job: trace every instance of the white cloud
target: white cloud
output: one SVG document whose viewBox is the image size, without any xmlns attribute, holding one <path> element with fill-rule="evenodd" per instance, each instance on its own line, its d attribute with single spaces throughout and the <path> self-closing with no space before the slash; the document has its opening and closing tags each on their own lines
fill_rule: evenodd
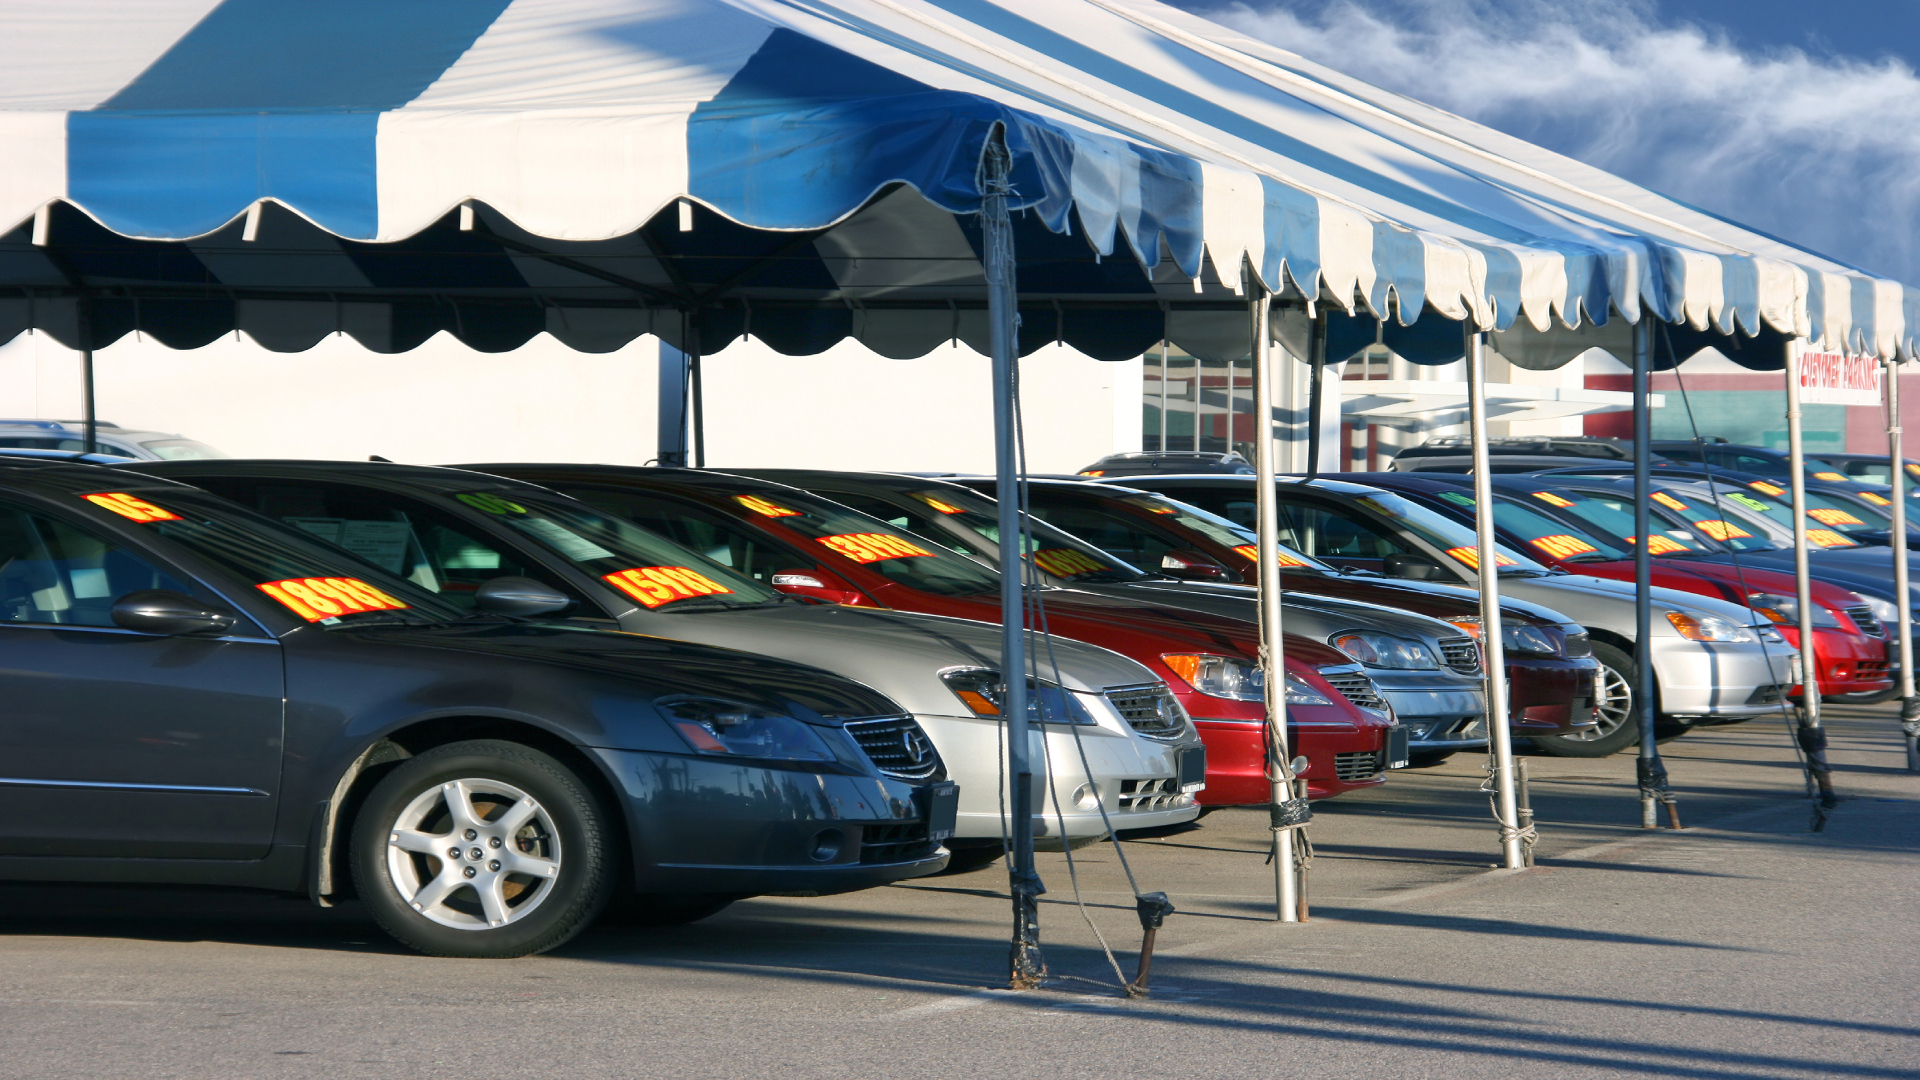
<svg viewBox="0 0 1920 1080">
<path fill-rule="evenodd" d="M 1271 0 L 1221 5 L 1187 1 L 1199 13 L 1322 63 L 1593 164 L 1687 202 L 1868 270 L 1920 285 L 1920 77 L 1896 59 L 1870 62 L 1793 50 L 1745 51 L 1717 31 L 1662 22 L 1644 1 L 1440 0 L 1403 4 L 1388 0 L 1339 0 L 1323 5 Z"/>
</svg>

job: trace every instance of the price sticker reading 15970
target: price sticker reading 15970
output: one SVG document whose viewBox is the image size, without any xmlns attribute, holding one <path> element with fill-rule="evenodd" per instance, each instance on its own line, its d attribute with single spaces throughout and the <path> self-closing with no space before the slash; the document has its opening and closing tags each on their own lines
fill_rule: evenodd
<svg viewBox="0 0 1920 1080">
<path fill-rule="evenodd" d="M 734 591 L 688 568 L 665 566 L 657 566 L 624 570 L 602 576 L 604 580 L 647 607 L 654 608 L 673 601 L 708 595 L 730 593 Z"/>
<path fill-rule="evenodd" d="M 95 493 L 80 496 L 95 505 L 138 523 L 182 520 L 180 516 L 155 505 L 126 493 Z"/>
<path fill-rule="evenodd" d="M 320 577 L 287 579 L 259 584 L 259 589 L 307 621 L 318 622 L 344 615 L 376 611 L 406 609 L 409 605 L 356 578 L 336 577 Z"/>
<path fill-rule="evenodd" d="M 890 559 L 910 557 L 930 557 L 934 553 L 897 537 L 880 533 L 861 533 L 836 535 L 817 538 L 820 543 L 859 563 L 870 563 Z"/>
</svg>

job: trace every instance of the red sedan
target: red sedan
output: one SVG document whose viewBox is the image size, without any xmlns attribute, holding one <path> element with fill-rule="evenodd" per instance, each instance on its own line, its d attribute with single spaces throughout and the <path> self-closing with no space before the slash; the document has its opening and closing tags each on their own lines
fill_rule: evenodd
<svg viewBox="0 0 1920 1080">
<path fill-rule="evenodd" d="M 972 560 L 828 500 L 784 485 L 705 471 L 574 465 L 482 465 L 465 467 L 540 483 L 671 538 L 784 591 L 841 604 L 881 607 L 999 623 L 999 575 Z M 1114 650 L 1145 665 L 1168 684 L 1192 718 L 1208 750 L 1207 786 L 1198 797 L 1205 806 L 1264 804 L 1269 798 L 1258 643 L 1247 623 L 1168 606 L 1099 596 L 1068 589 L 1048 589 L 1043 593 L 1049 631 Z M 1361 668 L 1343 654 L 1311 639 L 1288 635 L 1285 642 L 1291 752 L 1308 757 L 1308 792 L 1317 799 L 1383 782 L 1391 718 Z"/>
</svg>

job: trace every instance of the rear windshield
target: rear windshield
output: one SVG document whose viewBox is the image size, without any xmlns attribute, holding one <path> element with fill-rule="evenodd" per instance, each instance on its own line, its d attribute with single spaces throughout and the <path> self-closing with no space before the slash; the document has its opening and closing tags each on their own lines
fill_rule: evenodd
<svg viewBox="0 0 1920 1080">
<path fill-rule="evenodd" d="M 1860 542 L 1849 538 L 1846 533 L 1886 528 L 1884 524 L 1870 525 L 1864 521 L 1863 508 L 1808 491 L 1807 537 L 1811 546 L 1825 548 L 1846 548 L 1860 546 Z M 1754 481 L 1737 487 L 1730 484 L 1720 486 L 1719 499 L 1722 508 L 1736 505 L 1744 515 L 1771 523 L 1785 534 L 1790 534 L 1794 526 L 1791 496 L 1785 485 Z"/>
</svg>

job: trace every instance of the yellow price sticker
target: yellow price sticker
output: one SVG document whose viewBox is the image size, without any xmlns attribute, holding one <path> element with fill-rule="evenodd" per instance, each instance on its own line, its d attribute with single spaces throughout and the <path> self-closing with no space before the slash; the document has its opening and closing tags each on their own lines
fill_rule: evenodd
<svg viewBox="0 0 1920 1080">
<path fill-rule="evenodd" d="M 95 493 L 80 496 L 87 501 L 137 523 L 182 520 L 180 516 L 155 505 L 126 493 Z"/>
<path fill-rule="evenodd" d="M 678 600 L 708 595 L 730 593 L 734 591 L 686 567 L 657 566 L 623 570 L 604 575 L 602 579 L 648 608 L 653 608 Z"/>
<path fill-rule="evenodd" d="M 1764 481 L 1753 481 L 1748 484 L 1752 489 L 1760 491 L 1765 494 L 1778 497 L 1786 494 L 1786 490 L 1774 484 Z"/>
<path fill-rule="evenodd" d="M 963 508 L 955 506 L 927 493 L 914 493 L 912 496 L 939 513 L 948 515 L 963 513 Z"/>
<path fill-rule="evenodd" d="M 1676 511 L 1684 511 L 1688 509 L 1687 505 L 1676 498 L 1663 492 L 1652 492 L 1651 498 L 1662 505 Z"/>
<path fill-rule="evenodd" d="M 1692 522 L 1694 527 L 1714 540 L 1724 542 L 1734 538 L 1751 537 L 1752 533 L 1728 521 L 1715 519 Z"/>
<path fill-rule="evenodd" d="M 1848 478 L 1843 474 L 1838 472 L 1828 471 L 1814 473 L 1814 478 L 1826 481 L 1839 482 L 1845 482 Z"/>
<path fill-rule="evenodd" d="M 1569 534 L 1554 534 L 1531 539 L 1530 544 L 1556 558 L 1571 558 L 1579 555 L 1599 551 L 1596 547 L 1579 538 Z"/>
<path fill-rule="evenodd" d="M 1860 496 L 1875 505 L 1880 506 L 1888 506 L 1892 505 L 1890 500 L 1871 492 L 1859 492 Z"/>
<path fill-rule="evenodd" d="M 1826 529 L 1809 529 L 1806 534 L 1810 543 L 1825 547 L 1836 547 L 1853 546 L 1853 542 L 1842 534 Z"/>
<path fill-rule="evenodd" d="M 1282 567 L 1305 567 L 1309 565 L 1306 561 L 1284 550 L 1276 550 L 1276 563 Z M 1232 548 L 1234 552 L 1251 561 L 1257 561 L 1258 549 L 1255 545 L 1239 545 Z"/>
<path fill-rule="evenodd" d="M 1056 577 L 1069 578 L 1083 574 L 1104 571 L 1110 568 L 1081 552 L 1071 549 L 1045 549 L 1034 552 L 1033 559 L 1044 571 Z"/>
<path fill-rule="evenodd" d="M 766 499 L 750 495 L 735 495 L 734 499 L 747 509 L 763 516 L 771 518 L 790 516 L 799 516 L 800 512 L 783 507 Z"/>
<path fill-rule="evenodd" d="M 1478 550 L 1473 547 L 1457 547 L 1448 550 L 1447 554 L 1464 564 L 1471 569 L 1479 570 Z M 1495 567 L 1514 565 L 1518 565 L 1518 561 L 1496 551 L 1495 556 Z"/>
<path fill-rule="evenodd" d="M 912 557 L 931 557 L 934 553 L 901 538 L 883 533 L 839 534 L 818 538 L 818 542 L 859 563 L 871 563 L 890 559 Z"/>
<path fill-rule="evenodd" d="M 288 579 L 258 584 L 259 589 L 307 621 L 318 622 L 344 615 L 384 610 L 407 609 L 409 605 L 356 578 L 336 577 L 309 577 Z"/>
<path fill-rule="evenodd" d="M 1832 526 L 1857 525 L 1865 525 L 1863 520 L 1843 510 L 1832 508 L 1809 508 L 1808 515 L 1823 524 Z"/>
<path fill-rule="evenodd" d="M 1665 536 L 1654 534 L 1650 538 L 1647 546 L 1650 554 L 1656 555 L 1679 552 L 1684 552 L 1688 550 L 1685 545 Z M 1626 542 L 1633 544 L 1637 543 L 1637 537 L 1629 537 Z"/>
<path fill-rule="evenodd" d="M 1549 492 L 1533 492 L 1534 497 L 1553 506 L 1560 507 L 1570 507 L 1576 505 L 1573 501 Z"/>
</svg>

